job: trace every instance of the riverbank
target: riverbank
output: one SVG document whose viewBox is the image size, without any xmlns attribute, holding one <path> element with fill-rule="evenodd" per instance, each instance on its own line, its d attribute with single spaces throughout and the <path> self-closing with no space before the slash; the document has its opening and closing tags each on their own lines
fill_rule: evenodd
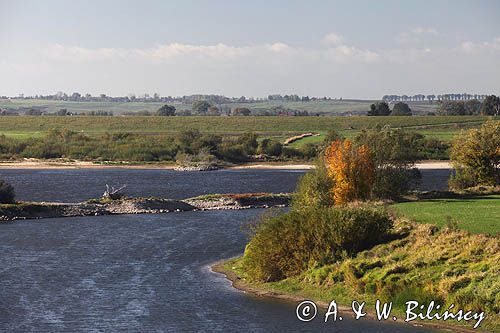
<svg viewBox="0 0 500 333">
<path fill-rule="evenodd" d="M 278 299 L 297 304 L 305 300 L 312 300 L 320 308 L 326 310 L 329 306 L 329 302 L 313 297 L 307 293 L 302 294 L 300 293 L 285 292 L 275 289 L 267 287 L 263 284 L 250 283 L 245 279 L 238 275 L 237 271 L 231 266 L 242 257 L 217 262 L 211 266 L 211 270 L 216 273 L 223 275 L 231 282 L 232 287 L 246 293 L 259 297 L 268 297 Z M 422 321 L 417 324 L 413 323 L 403 323 L 406 325 L 416 327 L 427 327 L 437 329 L 442 329 L 448 331 L 467 333 L 478 332 L 488 332 L 480 329 L 470 329 L 454 325 L 440 324 Z M 338 311 L 341 316 L 345 316 L 346 312 L 351 318 L 355 318 L 351 307 L 347 300 L 342 301 L 332 296 L 331 300 L 335 299 Z M 373 312 L 367 312 L 363 319 L 374 320 L 378 320 Z M 374 309 L 374 304 L 368 303 L 367 305 Z M 389 321 L 387 324 L 390 325 L 395 323 Z M 325 320 L 322 318 L 317 318 L 317 320 Z M 403 313 L 398 311 L 398 315 Z"/>
<path fill-rule="evenodd" d="M 167 169 L 172 170 L 178 166 L 171 163 L 147 163 L 139 164 L 141 163 L 120 162 L 98 163 L 90 161 L 62 160 L 64 159 L 41 160 L 35 159 L 23 159 L 25 160 L 5 161 L 0 161 L 0 169 L 103 169 L 112 168 L 135 169 Z"/>
<path fill-rule="evenodd" d="M 290 203 L 291 195 L 283 193 L 278 194 L 264 193 L 247 193 L 245 194 L 214 194 L 180 200 L 174 200 L 162 198 L 126 198 L 118 200 L 111 200 L 97 199 L 79 203 L 35 202 L 21 202 L 13 204 L 0 204 L 0 221 L 6 221 L 49 218 L 83 216 L 93 216 L 119 214 L 153 214 L 188 211 L 203 210 L 234 210 L 256 208 L 285 207 Z"/>
<path fill-rule="evenodd" d="M 112 168 L 135 169 L 161 169 L 174 170 L 179 167 L 173 163 L 147 163 L 117 162 L 107 162 L 97 163 L 89 161 L 63 160 L 59 159 L 49 160 L 25 159 L 24 160 L 8 161 L 0 161 L 0 169 L 101 169 Z M 299 170 L 307 170 L 315 168 L 313 164 L 305 163 L 298 163 L 292 162 L 288 163 L 280 162 L 259 162 L 257 163 L 251 163 L 222 167 L 220 169 L 233 169 L 237 170 L 244 169 L 260 169 Z M 416 167 L 420 169 L 450 169 L 451 165 L 449 161 L 422 161 L 416 164 Z"/>
<path fill-rule="evenodd" d="M 404 322 L 405 314 L 404 302 L 419 299 L 423 302 L 420 287 L 407 286 L 400 290 L 401 282 L 417 279 L 418 283 L 437 289 L 424 297 L 427 303 L 430 299 L 442 302 L 440 291 L 446 290 L 460 297 L 465 297 L 473 289 L 479 298 L 484 296 L 485 288 L 494 293 L 495 277 L 499 268 L 495 268 L 495 261 L 499 254 L 490 255 L 492 244 L 498 244 L 498 240 L 484 235 L 471 235 L 461 230 L 445 230 L 438 232 L 430 225 L 416 226 L 406 239 L 401 239 L 377 246 L 371 250 L 364 251 L 353 258 L 337 264 L 321 266 L 295 278 L 290 278 L 275 282 L 254 282 L 245 273 L 242 257 L 235 258 L 219 262 L 212 266 L 213 271 L 224 275 L 231 281 L 234 288 L 259 297 L 272 297 L 296 303 L 306 300 L 313 300 L 320 308 L 327 309 L 330 301 L 335 300 L 339 306 L 339 315 L 352 314 L 351 301 L 366 302 L 367 318 L 375 319 L 375 299 L 394 302 L 391 314 L 399 318 L 396 322 Z M 500 327 L 498 315 L 494 313 L 487 313 L 486 318 L 478 329 L 471 329 L 475 322 L 461 323 L 453 321 L 442 322 L 419 320 L 404 324 L 450 330 L 454 332 L 485 332 L 496 331 Z M 481 306 L 470 298 L 470 302 L 462 298 L 462 304 L 456 304 L 455 310 Z M 392 290 L 393 294 L 379 295 L 376 290 L 368 286 L 382 286 L 387 290 Z M 431 243 L 440 249 L 435 255 L 429 254 L 428 247 Z M 455 277 L 459 269 L 469 273 L 468 277 Z M 489 249 L 479 256 L 477 250 L 484 246 Z M 469 250 L 464 254 L 459 254 L 457 249 Z M 408 263 L 415 258 L 420 264 Z M 470 252 L 476 253 L 474 259 L 470 258 Z M 444 301 L 443 309 L 451 304 Z M 346 278 L 338 280 L 339 273 Z M 461 265 L 448 263 L 461 261 Z M 443 262 L 445 256 L 452 256 Z M 476 270 L 480 266 L 483 271 Z"/>
</svg>

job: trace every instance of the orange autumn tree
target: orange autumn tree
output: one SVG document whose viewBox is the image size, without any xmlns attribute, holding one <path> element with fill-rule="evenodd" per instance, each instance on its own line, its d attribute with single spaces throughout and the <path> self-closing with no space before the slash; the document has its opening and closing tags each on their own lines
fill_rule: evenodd
<svg viewBox="0 0 500 333">
<path fill-rule="evenodd" d="M 336 140 L 325 150 L 325 158 L 328 174 L 334 181 L 334 185 L 332 189 L 334 201 L 336 205 L 342 205 L 354 200 L 362 200 L 369 197 L 373 185 L 375 170 L 374 163 L 367 147 L 363 145 L 358 147 L 354 146 L 351 140 Z"/>
</svg>

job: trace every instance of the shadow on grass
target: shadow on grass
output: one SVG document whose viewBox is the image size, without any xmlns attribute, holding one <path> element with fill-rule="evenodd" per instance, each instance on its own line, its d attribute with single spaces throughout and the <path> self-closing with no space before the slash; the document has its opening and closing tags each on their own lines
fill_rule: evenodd
<svg viewBox="0 0 500 333">
<path fill-rule="evenodd" d="M 498 198 L 492 197 L 500 194 L 500 190 L 495 190 L 488 192 L 478 192 L 480 193 L 469 192 L 459 193 L 451 191 L 433 191 L 418 193 L 413 196 L 402 197 L 394 200 L 394 202 L 398 203 L 409 202 L 434 202 L 437 200 L 442 200 L 442 202 L 471 202 L 479 200 L 494 200 Z"/>
</svg>

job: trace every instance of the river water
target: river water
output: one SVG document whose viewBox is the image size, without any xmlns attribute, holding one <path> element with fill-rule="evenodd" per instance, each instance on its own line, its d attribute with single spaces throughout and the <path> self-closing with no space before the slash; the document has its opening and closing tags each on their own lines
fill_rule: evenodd
<svg viewBox="0 0 500 333">
<path fill-rule="evenodd" d="M 128 215 L 64 218 L 20 221 L 0 224 L 0 331 L 17 332 L 204 332 L 218 331 L 237 332 L 429 332 L 429 330 L 406 325 L 381 323 L 369 320 L 354 321 L 344 316 L 345 321 L 324 323 L 320 316 L 308 323 L 299 322 L 295 316 L 295 304 L 268 298 L 254 297 L 234 289 L 224 277 L 210 271 L 210 265 L 219 260 L 242 254 L 246 240 L 242 227 L 260 214 L 262 210 L 186 212 L 152 215 Z M 0 176 L 13 184 L 18 191 L 18 197 L 23 200 L 78 201 L 98 196 L 106 183 L 114 185 L 129 184 L 129 194 L 147 196 L 152 195 L 179 198 L 214 192 L 287 192 L 293 189 L 301 173 L 288 171 L 221 171 L 206 173 L 175 173 L 170 170 L 0 170 Z"/>
</svg>

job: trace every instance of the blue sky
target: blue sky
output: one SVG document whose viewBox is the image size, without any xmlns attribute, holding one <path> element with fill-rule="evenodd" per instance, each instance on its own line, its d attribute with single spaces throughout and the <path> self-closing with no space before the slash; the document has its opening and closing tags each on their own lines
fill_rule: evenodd
<svg viewBox="0 0 500 333">
<path fill-rule="evenodd" d="M 198 93 L 214 93 L 235 96 L 264 96 L 271 93 L 294 93 L 306 95 L 352 98 L 378 98 L 384 94 L 400 94 L 457 92 L 500 93 L 500 1 L 192 1 L 20 1 L 0 0 L 0 95 L 45 94 L 58 91 L 118 95 L 152 93 L 179 95 Z"/>
</svg>

